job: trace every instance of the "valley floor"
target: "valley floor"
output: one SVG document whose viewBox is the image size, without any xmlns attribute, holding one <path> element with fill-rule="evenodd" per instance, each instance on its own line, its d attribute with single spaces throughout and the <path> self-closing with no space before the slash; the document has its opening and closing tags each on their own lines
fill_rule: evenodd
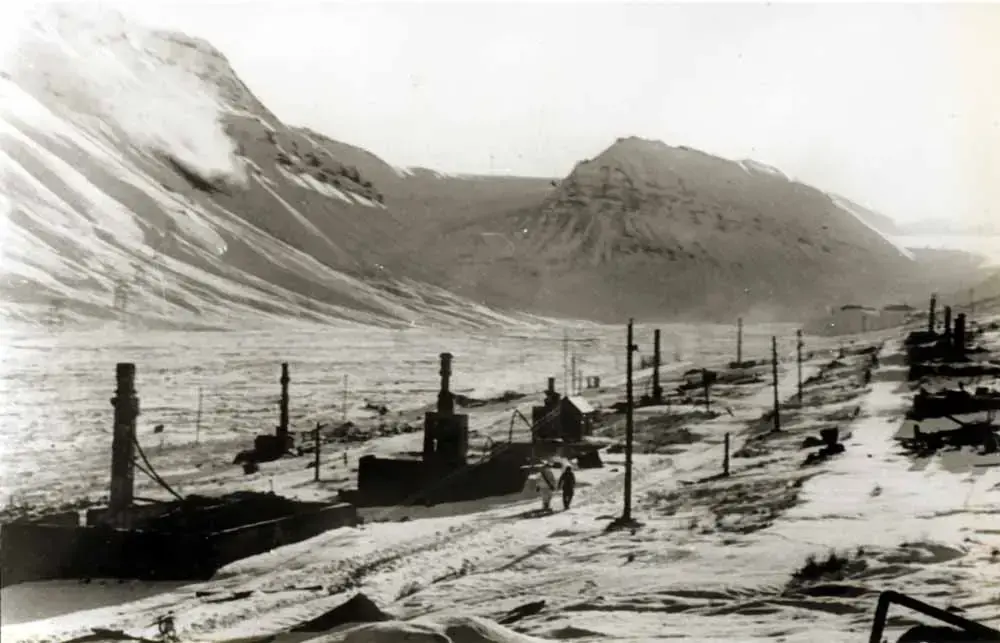
<svg viewBox="0 0 1000 643">
<path fill-rule="evenodd" d="M 171 611 L 182 641 L 213 641 L 278 634 L 274 641 L 334 641 L 350 635 L 280 634 L 337 606 L 360 591 L 396 618 L 421 623 L 442 623 L 459 614 L 498 620 L 519 606 L 544 599 L 542 610 L 502 628 L 488 624 L 458 640 L 530 641 L 540 639 L 644 641 L 675 638 L 693 641 L 866 641 L 878 592 L 892 588 L 998 627 L 1000 618 L 1000 458 L 957 453 L 916 460 L 900 453 L 893 438 L 909 400 L 899 340 L 891 339 L 882 347 L 881 364 L 868 385 L 862 378 L 867 355 L 817 352 L 805 366 L 806 392 L 801 405 L 795 400 L 795 369 L 781 375 L 781 432 L 771 432 L 771 390 L 766 381 L 744 385 L 742 391 L 720 392 L 715 414 L 659 430 L 666 448 L 636 457 L 633 514 L 643 525 L 634 531 L 605 531 L 622 506 L 622 455 L 605 455 L 605 468 L 579 472 L 578 500 L 569 511 L 539 516 L 531 493 L 497 502 L 425 509 L 367 510 L 365 526 L 340 530 L 229 565 L 207 583 L 155 587 L 136 584 L 58 583 L 4 589 L 4 613 L 19 622 L 10 605 L 27 610 L 40 599 L 89 609 L 3 627 L 3 641 L 65 641 L 102 626 L 156 639 L 155 619 Z M 804 466 L 803 440 L 828 427 L 838 427 L 845 452 L 819 464 Z M 308 471 L 286 470 L 280 491 L 318 492 Z M 725 434 L 732 435 L 731 476 L 719 478 Z M 484 421 L 499 439 L 504 435 L 509 407 Z M 385 450 L 405 450 L 419 434 L 380 439 Z M 637 432 L 652 431 L 656 409 L 644 409 L 637 417 Z M 914 622 L 898 616 L 891 620 L 890 641 Z M 670 440 L 671 433 L 685 429 L 697 439 Z"/>
</svg>

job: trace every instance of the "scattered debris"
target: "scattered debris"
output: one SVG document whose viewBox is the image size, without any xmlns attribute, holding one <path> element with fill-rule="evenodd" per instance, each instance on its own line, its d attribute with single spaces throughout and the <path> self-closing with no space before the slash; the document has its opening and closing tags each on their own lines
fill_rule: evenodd
<svg viewBox="0 0 1000 643">
<path fill-rule="evenodd" d="M 821 463 L 833 456 L 845 452 L 845 446 L 839 442 L 839 429 L 835 427 L 820 430 L 820 440 L 824 446 L 816 452 L 809 453 L 802 465 L 803 467 Z M 802 446 L 812 446 L 806 444 L 810 438 L 806 439 Z"/>
<path fill-rule="evenodd" d="M 312 619 L 293 628 L 291 632 L 313 633 L 320 632 L 326 632 L 342 625 L 357 623 L 369 623 L 393 620 L 393 616 L 383 611 L 369 598 L 365 594 L 358 592 L 352 598 L 317 617 Z"/>
<path fill-rule="evenodd" d="M 502 625 L 508 625 L 519 621 L 539 613 L 546 607 L 546 600 L 537 600 L 517 607 L 511 610 L 504 616 L 498 619 L 496 622 Z"/>
</svg>

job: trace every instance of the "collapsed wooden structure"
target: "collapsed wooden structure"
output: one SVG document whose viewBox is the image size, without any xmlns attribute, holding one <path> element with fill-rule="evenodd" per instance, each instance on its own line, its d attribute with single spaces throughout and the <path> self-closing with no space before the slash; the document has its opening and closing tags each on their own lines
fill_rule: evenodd
<svg viewBox="0 0 1000 643">
<path fill-rule="evenodd" d="M 340 498 L 357 506 L 426 505 L 471 500 L 517 493 L 523 490 L 530 472 L 525 462 L 513 454 L 502 451 L 489 453 L 478 461 L 469 462 L 469 442 L 468 415 L 455 413 L 454 395 L 450 389 L 452 354 L 443 352 L 440 356 L 441 384 L 435 410 L 425 413 L 423 449 L 420 458 L 384 458 L 368 454 L 359 459 L 357 488 L 340 491 Z"/>
<path fill-rule="evenodd" d="M 79 578 L 107 578 L 153 580 L 204 580 L 225 564 L 306 539 L 334 528 L 358 523 L 357 508 L 345 503 L 302 502 L 272 494 L 242 492 L 214 498 L 196 496 L 180 497 L 153 469 L 136 438 L 136 419 L 139 414 L 139 401 L 135 391 L 135 364 L 117 364 L 117 390 L 111 404 L 115 407 L 109 506 L 88 511 L 83 517 L 76 510 L 14 520 L 0 526 L 0 587 L 30 581 Z M 134 494 L 134 476 L 137 468 L 173 494 L 176 500 L 138 505 Z"/>
</svg>

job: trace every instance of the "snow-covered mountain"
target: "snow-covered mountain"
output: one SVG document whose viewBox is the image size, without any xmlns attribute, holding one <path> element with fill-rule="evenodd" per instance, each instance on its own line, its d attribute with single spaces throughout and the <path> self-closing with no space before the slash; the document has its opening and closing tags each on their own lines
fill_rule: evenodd
<svg viewBox="0 0 1000 643">
<path fill-rule="evenodd" d="M 938 271 L 924 270 L 844 200 L 791 180 L 778 170 L 754 161 L 728 161 L 698 151 L 635 138 L 621 139 L 597 157 L 579 163 L 565 179 L 451 175 L 423 168 L 399 168 L 364 150 L 311 130 L 285 125 L 257 99 L 217 49 L 199 39 L 140 27 L 119 15 L 82 5 L 46 7 L 5 48 L 0 88 L 0 164 L 3 203 L 0 296 L 6 321 L 107 319 L 124 315 L 150 326 L 260 324 L 290 318 L 337 323 L 478 325 L 532 323 L 553 315 L 618 322 L 627 317 L 723 319 L 756 311 L 767 317 L 794 318 L 838 299 L 898 300 L 901 290 L 956 287 Z"/>
<path fill-rule="evenodd" d="M 49 7 L 20 32 L 17 44 L 8 48 L 0 84 L 0 168 L 3 178 L 3 231 L 0 291 L 7 320 L 36 320 L 55 311 L 63 320 L 105 318 L 127 313 L 150 324 L 228 324 L 286 318 L 393 325 L 414 323 L 515 323 L 527 317 L 501 314 L 412 278 L 418 271 L 389 264 L 401 227 L 376 186 L 354 166 L 336 159 L 306 132 L 286 127 L 255 98 L 218 51 L 201 41 L 175 34 L 148 30 L 107 12 L 88 13 L 82 7 Z"/>
<path fill-rule="evenodd" d="M 551 314 L 597 317 L 610 322 L 623 311 L 645 318 L 731 319 L 738 314 L 763 317 L 800 318 L 839 300 L 896 300 L 902 292 L 916 291 L 922 299 L 929 280 L 941 278 L 868 221 L 868 212 L 846 200 L 790 179 L 780 172 L 758 163 L 731 161 L 688 148 L 633 137 L 620 139 L 598 156 L 581 162 L 540 201 L 451 223 L 449 235 L 428 234 L 425 242 L 434 249 L 426 254 L 439 260 L 445 285 L 463 294 L 477 293 L 495 306 L 524 306 Z"/>
</svg>

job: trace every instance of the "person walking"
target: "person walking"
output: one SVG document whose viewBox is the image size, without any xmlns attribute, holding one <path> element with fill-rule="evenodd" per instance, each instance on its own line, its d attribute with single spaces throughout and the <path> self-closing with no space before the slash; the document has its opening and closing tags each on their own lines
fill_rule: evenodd
<svg viewBox="0 0 1000 643">
<path fill-rule="evenodd" d="M 574 472 L 568 463 L 559 479 L 557 487 L 562 490 L 562 499 L 564 510 L 568 510 L 571 504 L 574 494 L 576 481 Z"/>
<path fill-rule="evenodd" d="M 557 483 L 553 474 L 547 463 L 541 465 L 537 484 L 537 488 L 541 497 L 543 511 L 551 511 L 551 503 L 552 497 L 557 487 Z"/>
</svg>

